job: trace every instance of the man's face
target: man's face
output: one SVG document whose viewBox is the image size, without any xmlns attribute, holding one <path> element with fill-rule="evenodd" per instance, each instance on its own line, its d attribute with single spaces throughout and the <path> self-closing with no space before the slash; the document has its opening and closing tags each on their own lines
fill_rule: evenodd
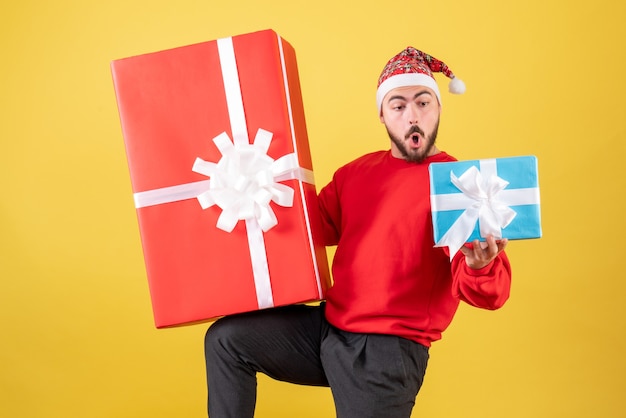
<svg viewBox="0 0 626 418">
<path fill-rule="evenodd" d="M 439 152 L 435 146 L 441 108 L 434 92 L 429 88 L 422 86 L 408 86 L 394 89 L 387 93 L 382 102 L 380 119 L 385 125 L 391 141 L 391 152 L 394 157 L 414 162 L 420 162 L 425 158 Z"/>
</svg>

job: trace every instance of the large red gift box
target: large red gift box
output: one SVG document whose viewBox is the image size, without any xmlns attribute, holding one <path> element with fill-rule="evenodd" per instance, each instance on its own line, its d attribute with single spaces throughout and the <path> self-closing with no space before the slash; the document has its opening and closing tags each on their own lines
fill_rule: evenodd
<svg viewBox="0 0 626 418">
<path fill-rule="evenodd" d="M 137 212 L 156 328 L 211 320 L 225 315 L 323 299 L 330 280 L 326 252 L 321 240 L 321 228 L 294 48 L 271 29 L 112 61 L 111 66 Z"/>
</svg>

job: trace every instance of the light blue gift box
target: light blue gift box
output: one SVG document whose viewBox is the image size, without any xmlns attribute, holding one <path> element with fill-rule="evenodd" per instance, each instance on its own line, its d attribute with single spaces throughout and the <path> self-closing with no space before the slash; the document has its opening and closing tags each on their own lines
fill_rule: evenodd
<svg viewBox="0 0 626 418">
<path fill-rule="evenodd" d="M 429 166 L 430 180 L 431 205 L 435 240 L 436 246 L 449 246 L 451 258 L 465 242 L 470 242 L 476 239 L 483 240 L 489 232 L 498 238 L 517 239 L 528 239 L 541 237 L 540 205 L 537 160 L 535 156 L 521 156 L 504 158 L 437 163 L 433 163 Z"/>
</svg>

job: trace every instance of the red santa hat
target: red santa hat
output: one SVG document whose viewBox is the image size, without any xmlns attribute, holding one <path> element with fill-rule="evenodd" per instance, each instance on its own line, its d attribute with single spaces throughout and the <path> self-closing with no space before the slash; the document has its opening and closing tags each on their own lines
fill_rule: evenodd
<svg viewBox="0 0 626 418">
<path fill-rule="evenodd" d="M 401 52 L 388 61 L 381 74 L 378 81 L 377 98 L 377 106 L 380 113 L 383 99 L 388 92 L 395 88 L 407 86 L 424 86 L 433 90 L 437 96 L 440 104 L 441 102 L 441 96 L 432 72 L 440 72 L 450 78 L 449 91 L 455 94 L 461 94 L 465 92 L 465 86 L 463 82 L 455 76 L 446 64 L 430 55 L 429 55 L 410 46 Z"/>
</svg>

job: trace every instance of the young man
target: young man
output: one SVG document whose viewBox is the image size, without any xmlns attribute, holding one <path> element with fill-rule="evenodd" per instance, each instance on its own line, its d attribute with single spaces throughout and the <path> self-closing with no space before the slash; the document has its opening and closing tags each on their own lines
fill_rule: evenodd
<svg viewBox="0 0 626 418">
<path fill-rule="evenodd" d="M 439 150 L 435 144 L 441 110 L 441 97 L 432 72 L 441 72 L 452 79 L 451 89 L 462 93 L 463 86 L 444 63 L 409 46 L 387 63 L 378 81 L 377 101 L 380 119 L 388 131 L 391 149 L 367 154 L 340 168 L 319 195 L 326 245 L 337 245 L 332 267 L 334 283 L 321 306 L 292 306 L 226 317 L 213 324 L 208 330 L 205 343 L 209 398 L 208 406 L 210 418 L 253 418 L 256 399 L 256 373 L 260 372 L 279 380 L 308 385 L 331 386 L 338 418 L 409 418 L 424 377 L 431 343 L 439 339 L 451 321 L 461 300 L 479 308 L 498 309 L 509 297 L 511 274 L 509 262 L 504 252 L 507 242 L 488 237 L 485 243 L 474 242 L 463 247 L 451 260 L 444 249 L 434 247 L 429 195 L 428 165 L 432 162 L 454 161 L 453 157 Z"/>
</svg>

